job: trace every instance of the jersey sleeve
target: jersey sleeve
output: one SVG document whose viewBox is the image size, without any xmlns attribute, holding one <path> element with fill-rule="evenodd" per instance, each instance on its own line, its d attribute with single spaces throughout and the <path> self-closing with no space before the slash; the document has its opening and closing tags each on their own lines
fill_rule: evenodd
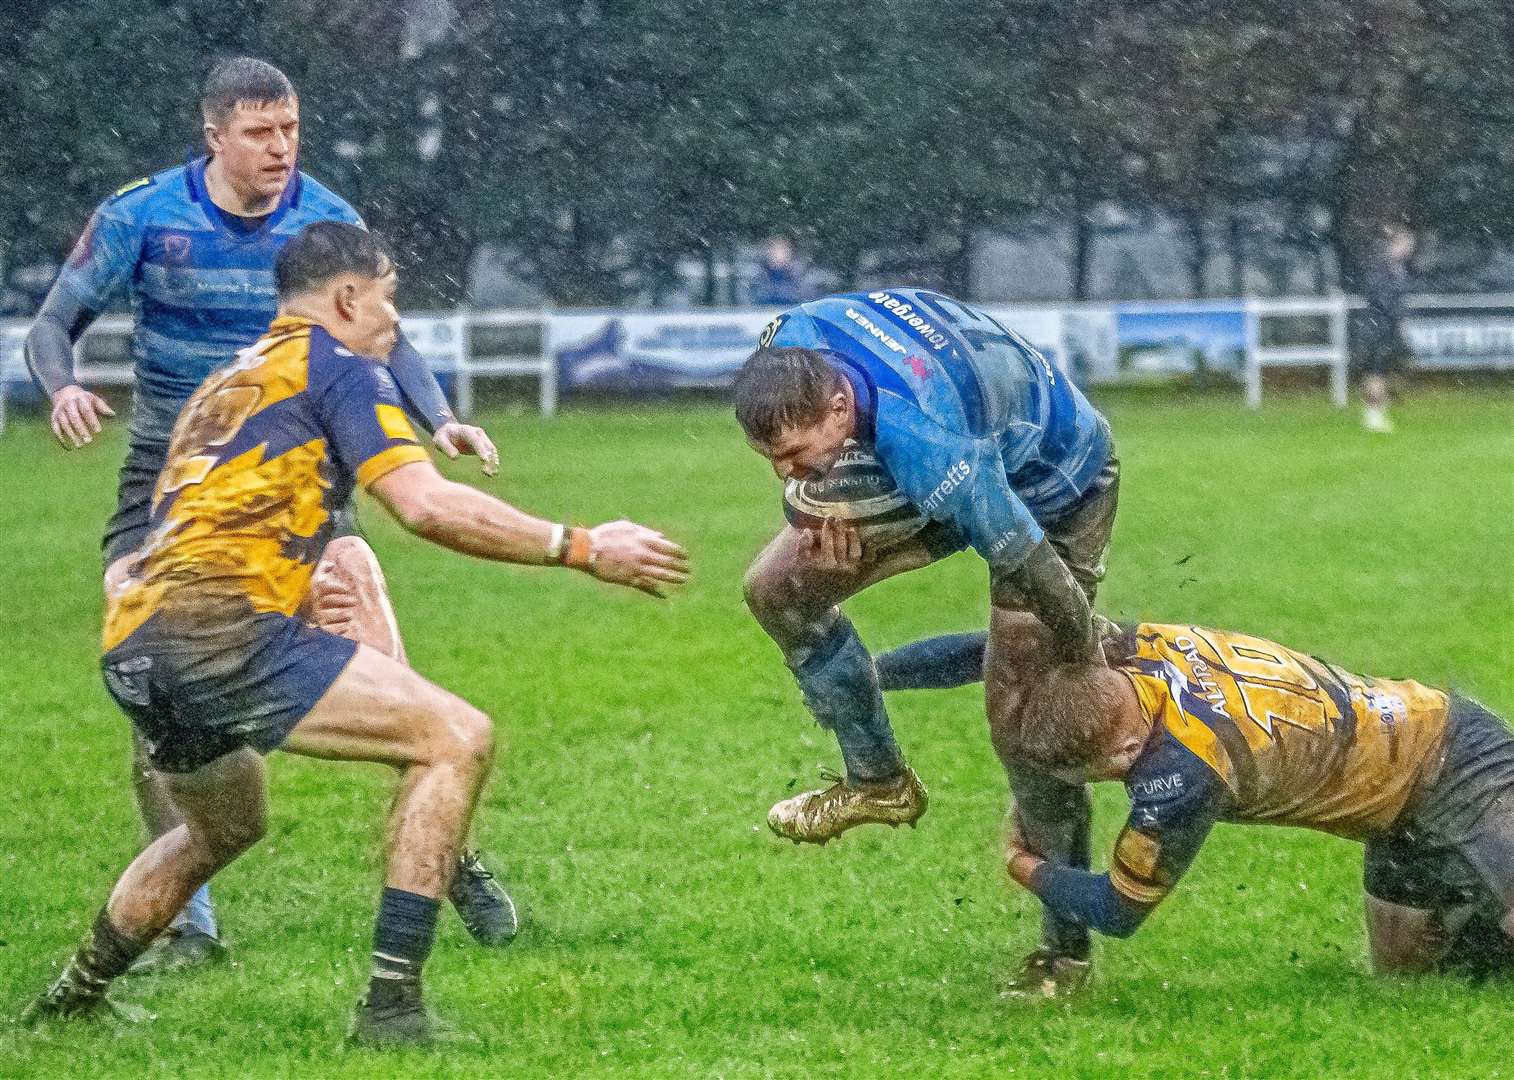
<svg viewBox="0 0 1514 1080">
<path fill-rule="evenodd" d="M 59 275 L 57 284 L 68 291 L 85 308 L 96 313 L 102 312 L 133 274 L 140 258 L 142 234 L 140 223 L 126 210 L 113 204 L 115 200 L 110 200 L 95 210 Z"/>
<path fill-rule="evenodd" d="M 1230 797 L 1229 788 L 1214 770 L 1170 736 L 1160 735 L 1158 744 L 1140 757 L 1125 781 L 1132 800 L 1129 818 L 1119 834 L 1109 866 L 1110 884 L 1118 894 L 1141 905 L 1154 905 L 1162 900 L 1190 867 L 1215 823 L 1219 820 Z"/>
<path fill-rule="evenodd" d="M 321 419 L 329 437 L 333 457 L 365 488 L 392 470 L 406 464 L 429 460 L 401 406 L 400 399 L 392 378 L 382 365 L 352 357 L 330 383 L 320 402 Z"/>
<path fill-rule="evenodd" d="M 1223 810 L 1229 792 L 1217 774 L 1173 739 L 1140 757 L 1126 781 L 1133 797 L 1130 817 L 1120 834 L 1107 873 L 1099 874 L 1049 862 L 1042 863 L 1031 877 L 1030 888 L 1054 914 L 1112 936 L 1127 937 L 1134 933 L 1189 867 Z"/>
<path fill-rule="evenodd" d="M 951 432 L 912 406 L 900 403 L 890 407 L 880 406 L 877 437 L 879 455 L 903 493 L 928 518 L 955 526 L 985 561 L 1017 568 L 1045 534 L 1008 482 L 998 441 L 994 437 L 976 438 Z"/>
</svg>

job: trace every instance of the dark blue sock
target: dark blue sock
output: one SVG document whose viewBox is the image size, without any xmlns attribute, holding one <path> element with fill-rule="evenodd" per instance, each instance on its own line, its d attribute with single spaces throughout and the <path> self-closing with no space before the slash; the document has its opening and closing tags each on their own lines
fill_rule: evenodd
<svg viewBox="0 0 1514 1080">
<path fill-rule="evenodd" d="M 439 911 L 439 900 L 398 889 L 386 887 L 381 896 L 374 938 L 373 973 L 370 985 L 370 1003 L 376 997 L 389 997 L 419 985 L 421 969 L 432 948 Z"/>
<path fill-rule="evenodd" d="M 886 691 L 906 689 L 946 689 L 983 681 L 983 664 L 988 635 L 985 630 L 923 639 L 879 655 L 875 661 L 880 688 Z"/>
</svg>

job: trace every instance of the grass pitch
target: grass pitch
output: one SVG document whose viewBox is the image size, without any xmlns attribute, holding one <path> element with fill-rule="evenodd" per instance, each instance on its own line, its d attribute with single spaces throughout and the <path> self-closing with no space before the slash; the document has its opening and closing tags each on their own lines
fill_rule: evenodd
<svg viewBox="0 0 1514 1080">
<path fill-rule="evenodd" d="M 270 838 L 216 881 L 218 907 L 235 965 L 190 979 L 123 983 L 123 994 L 160 1014 L 148 1027 L 0 1032 L 0 1075 L 515 1076 L 1495 1076 L 1512 1073 L 1514 991 L 1444 980 L 1381 982 L 1365 972 L 1357 846 L 1296 831 L 1220 826 L 1186 882 L 1133 940 L 1098 945 L 1096 985 L 1075 1004 L 1026 1007 L 999 1001 L 995 986 L 1035 941 L 1035 907 L 1005 882 L 996 854 L 1007 785 L 987 743 L 977 689 L 895 696 L 894 726 L 933 799 L 918 831 L 864 828 L 821 850 L 779 842 L 761 825 L 767 807 L 838 761 L 832 738 L 809 723 L 778 656 L 741 607 L 741 571 L 779 522 L 777 485 L 721 408 L 694 406 L 485 417 L 505 463 L 491 490 L 545 515 L 589 522 L 624 515 L 658 525 L 691 547 L 697 576 L 684 595 L 662 604 L 563 572 L 483 565 L 419 543 L 366 512 L 416 668 L 492 712 L 502 735 L 501 765 L 481 808 L 479 835 L 528 911 L 528 928 L 504 952 L 479 951 L 447 912 L 428 973 L 432 1001 L 463 1035 L 444 1049 L 387 1057 L 345 1050 L 340 1035 L 366 974 L 388 776 L 380 769 L 273 758 Z M 1231 400 L 1106 396 L 1124 467 L 1121 512 L 1102 607 L 1110 615 L 1204 622 L 1275 637 L 1358 670 L 1458 685 L 1506 715 L 1514 713 L 1514 396 L 1504 390 L 1424 394 L 1399 409 L 1400 434 L 1375 439 L 1317 400 L 1275 400 L 1253 415 Z M 0 783 L 12 798 L 0 822 L 0 1007 L 13 1015 L 65 959 L 138 842 L 127 772 L 127 730 L 97 678 L 98 533 L 110 509 L 122 435 L 70 456 L 52 446 L 39 422 L 22 422 L 1 438 Z M 874 649 L 983 622 L 984 567 L 962 555 L 872 590 L 848 609 Z M 1098 792 L 1096 859 L 1101 865 L 1125 807 L 1118 787 Z"/>
</svg>

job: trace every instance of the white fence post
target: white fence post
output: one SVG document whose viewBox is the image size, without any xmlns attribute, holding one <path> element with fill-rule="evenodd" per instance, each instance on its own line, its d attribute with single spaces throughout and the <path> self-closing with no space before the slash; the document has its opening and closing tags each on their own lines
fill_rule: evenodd
<svg viewBox="0 0 1514 1080">
<path fill-rule="evenodd" d="M 1260 409 L 1262 394 L 1262 378 L 1260 348 L 1260 312 L 1255 299 L 1247 299 L 1245 303 L 1245 351 L 1244 370 L 1245 402 L 1250 409 Z"/>
<path fill-rule="evenodd" d="M 552 352 L 550 332 L 551 324 L 551 308 L 543 307 L 540 312 L 541 326 L 541 336 L 539 350 L 539 362 L 541 366 L 539 405 L 541 415 L 548 417 L 555 416 L 559 403 L 559 372 L 555 357 Z"/>
<path fill-rule="evenodd" d="M 462 420 L 471 422 L 474 411 L 474 391 L 472 366 L 471 315 L 467 312 L 461 312 L 453 317 L 454 331 L 457 335 L 457 369 L 454 374 L 456 382 L 455 391 L 458 415 Z"/>
<path fill-rule="evenodd" d="M 1347 297 L 1336 295 L 1333 299 L 1333 309 L 1330 316 L 1332 342 L 1338 350 L 1337 361 L 1333 367 L 1331 376 L 1332 400 L 1337 407 L 1345 408 L 1348 404 L 1348 390 L 1350 359 Z"/>
</svg>

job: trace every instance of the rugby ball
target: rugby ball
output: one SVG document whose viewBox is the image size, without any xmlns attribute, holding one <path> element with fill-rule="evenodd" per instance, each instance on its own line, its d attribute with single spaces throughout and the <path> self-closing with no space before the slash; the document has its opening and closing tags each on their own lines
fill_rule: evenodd
<svg viewBox="0 0 1514 1080">
<path fill-rule="evenodd" d="M 849 439 L 839 458 L 823 476 L 815 479 L 789 479 L 784 488 L 784 513 L 789 524 L 799 529 L 819 529 L 826 518 L 838 518 L 855 528 L 866 550 L 877 552 L 915 536 L 924 528 L 928 520 L 899 490 L 887 470 L 871 451 Z"/>
</svg>

